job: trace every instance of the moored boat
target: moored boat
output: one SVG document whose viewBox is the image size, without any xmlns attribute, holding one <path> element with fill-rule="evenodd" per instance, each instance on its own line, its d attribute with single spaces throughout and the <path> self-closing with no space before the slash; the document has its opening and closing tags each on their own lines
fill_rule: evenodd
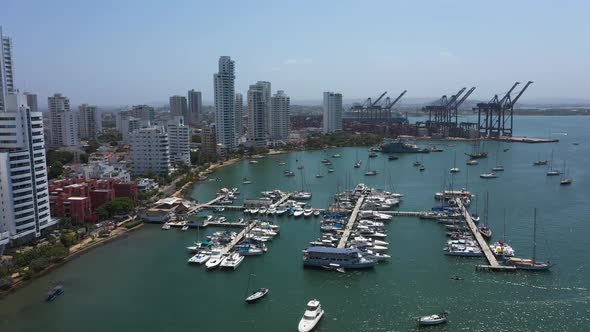
<svg viewBox="0 0 590 332">
<path fill-rule="evenodd" d="M 448 312 L 444 311 L 444 312 L 427 316 L 424 316 L 416 318 L 417 323 L 420 325 L 435 325 L 442 324 L 448 322 Z"/>
<path fill-rule="evenodd" d="M 245 301 L 248 303 L 253 303 L 257 301 L 268 294 L 269 290 L 270 289 L 264 288 L 260 288 L 252 293 L 250 296 L 246 297 Z"/>
<path fill-rule="evenodd" d="M 324 310 L 323 310 L 319 301 L 315 299 L 308 301 L 305 312 L 298 325 L 298 332 L 308 332 L 314 329 L 317 324 L 324 314 Z"/>
</svg>

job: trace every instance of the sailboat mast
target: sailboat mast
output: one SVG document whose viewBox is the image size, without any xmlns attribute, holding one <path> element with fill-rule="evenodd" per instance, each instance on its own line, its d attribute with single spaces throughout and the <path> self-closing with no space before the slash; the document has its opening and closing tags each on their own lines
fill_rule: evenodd
<svg viewBox="0 0 590 332">
<path fill-rule="evenodd" d="M 505 238 L 506 234 L 506 210 L 504 209 L 503 226 L 503 241 L 505 244 L 506 240 Z"/>
<path fill-rule="evenodd" d="M 535 207 L 534 212 L 534 221 L 533 240 L 533 254 L 532 261 L 534 267 L 536 260 L 536 218 L 537 210 Z"/>
</svg>

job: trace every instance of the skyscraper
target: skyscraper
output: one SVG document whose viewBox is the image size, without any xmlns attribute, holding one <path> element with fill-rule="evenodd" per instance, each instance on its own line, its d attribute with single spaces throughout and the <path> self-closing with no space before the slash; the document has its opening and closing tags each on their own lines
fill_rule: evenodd
<svg viewBox="0 0 590 332">
<path fill-rule="evenodd" d="M 267 134 L 267 136 L 270 136 L 271 118 L 270 120 L 271 106 L 271 97 L 272 93 L 271 88 L 271 83 L 267 81 L 258 81 L 256 84 L 260 86 L 262 89 L 263 94 L 263 98 L 265 105 L 265 109 L 264 114 L 266 122 L 265 127 L 265 134 Z"/>
<path fill-rule="evenodd" d="M 342 130 L 342 95 L 339 93 L 328 92 L 324 92 L 323 97 L 323 133 L 329 133 Z"/>
<path fill-rule="evenodd" d="M 25 92 L 24 95 L 26 96 L 27 102 L 31 112 L 38 112 L 38 108 L 37 95 L 32 93 Z"/>
<path fill-rule="evenodd" d="M 198 126 L 201 122 L 202 104 L 202 96 L 200 91 L 196 91 L 192 89 L 188 91 L 188 109 L 189 119 L 186 119 L 190 125 L 194 126 Z"/>
<path fill-rule="evenodd" d="M 153 107 L 146 105 L 134 105 L 128 112 L 129 115 L 136 118 L 153 123 L 155 120 L 155 111 Z"/>
<path fill-rule="evenodd" d="M 219 69 L 218 73 L 214 73 L 214 89 L 215 109 L 216 135 L 217 143 L 221 145 L 221 152 L 230 152 L 236 149 L 237 145 L 235 119 L 235 97 L 234 92 L 235 86 L 235 72 L 234 63 L 229 56 L 221 56 L 218 63 Z"/>
<path fill-rule="evenodd" d="M 2 29 L 0 26 L 0 112 L 4 112 L 6 109 L 6 103 L 7 95 L 15 92 L 14 85 L 14 70 L 12 61 L 12 43 L 10 38 L 2 34 Z"/>
<path fill-rule="evenodd" d="M 169 139 L 170 158 L 171 162 L 178 166 L 178 164 L 182 162 L 187 166 L 191 166 L 190 153 L 190 128 L 185 123 L 184 117 L 180 116 L 175 116 L 172 120 L 168 121 L 167 125 L 168 141 Z"/>
<path fill-rule="evenodd" d="M 25 95 L 9 94 L 5 100 L 5 112 L 0 113 L 0 131 L 4 137 L 0 142 L 0 191 L 2 199 L 0 199 L 0 256 L 4 245 L 11 240 L 20 240 L 24 241 L 41 236 L 42 230 L 57 223 L 57 219 L 50 218 L 45 149 L 42 112 L 30 112 Z"/>
<path fill-rule="evenodd" d="M 235 118 L 236 122 L 236 134 L 237 138 L 241 137 L 244 133 L 243 116 L 244 118 L 243 105 L 243 95 L 240 93 L 236 93 L 235 96 L 235 105 L 236 113 Z"/>
<path fill-rule="evenodd" d="M 96 139 L 102 130 L 102 121 L 99 113 L 96 106 L 87 104 L 83 104 L 79 106 L 79 130 L 81 138 L 92 139 Z"/>
<path fill-rule="evenodd" d="M 258 147 L 266 146 L 267 130 L 267 122 L 266 113 L 267 105 L 265 97 L 265 85 L 259 82 L 256 84 L 250 85 L 247 96 L 248 98 L 248 123 L 247 142 L 249 146 Z"/>
<path fill-rule="evenodd" d="M 186 97 L 177 95 L 169 97 L 169 100 L 170 112 L 173 117 L 178 116 L 182 116 L 186 120 L 188 120 L 188 116 L 187 101 Z"/>
<path fill-rule="evenodd" d="M 282 90 L 278 90 L 276 94 L 271 97 L 270 129 L 270 136 L 272 140 L 286 140 L 289 138 L 290 128 L 290 98 Z"/>
<path fill-rule="evenodd" d="M 78 117 L 76 113 L 70 111 L 70 106 L 68 98 L 58 93 L 51 97 L 48 97 L 48 104 L 50 115 L 51 129 L 51 145 L 55 147 L 61 147 L 76 146 L 80 144 L 79 135 L 79 128 Z"/>
</svg>

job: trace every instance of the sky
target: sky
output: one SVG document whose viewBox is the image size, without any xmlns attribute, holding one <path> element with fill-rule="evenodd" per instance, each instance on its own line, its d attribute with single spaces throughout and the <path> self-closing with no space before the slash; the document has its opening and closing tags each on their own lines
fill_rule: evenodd
<svg viewBox="0 0 590 332">
<path fill-rule="evenodd" d="M 236 92 L 246 93 L 248 85 L 260 80 L 271 81 L 273 90 L 284 90 L 294 102 L 308 100 L 321 100 L 323 90 L 341 92 L 345 99 L 376 97 L 384 91 L 396 96 L 405 89 L 407 98 L 432 97 L 453 93 L 463 87 L 477 86 L 472 99 L 488 99 L 509 89 L 514 81 L 535 81 L 521 99 L 522 103 L 544 100 L 590 99 L 590 24 L 588 20 L 590 0 L 455 1 L 451 0 L 395 1 L 302 0 L 298 1 L 195 1 L 108 0 L 92 1 L 1 0 L 0 5 L 0 23 L 4 34 L 12 38 L 16 80 L 19 89 L 38 93 L 42 105 L 48 95 L 59 92 L 69 97 L 73 104 L 127 105 L 168 101 L 169 95 L 184 94 L 190 89 L 202 91 L 205 105 L 213 102 L 213 79 L 219 56 L 230 55 L 236 64 Z"/>
</svg>

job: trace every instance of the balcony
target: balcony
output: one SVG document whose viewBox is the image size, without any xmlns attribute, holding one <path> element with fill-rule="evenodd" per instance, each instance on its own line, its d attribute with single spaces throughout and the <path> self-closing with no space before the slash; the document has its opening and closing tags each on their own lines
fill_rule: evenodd
<svg viewBox="0 0 590 332">
<path fill-rule="evenodd" d="M 10 239 L 10 235 L 8 231 L 4 232 L 1 232 L 0 235 L 0 245 L 4 245 L 9 243 Z"/>
</svg>

